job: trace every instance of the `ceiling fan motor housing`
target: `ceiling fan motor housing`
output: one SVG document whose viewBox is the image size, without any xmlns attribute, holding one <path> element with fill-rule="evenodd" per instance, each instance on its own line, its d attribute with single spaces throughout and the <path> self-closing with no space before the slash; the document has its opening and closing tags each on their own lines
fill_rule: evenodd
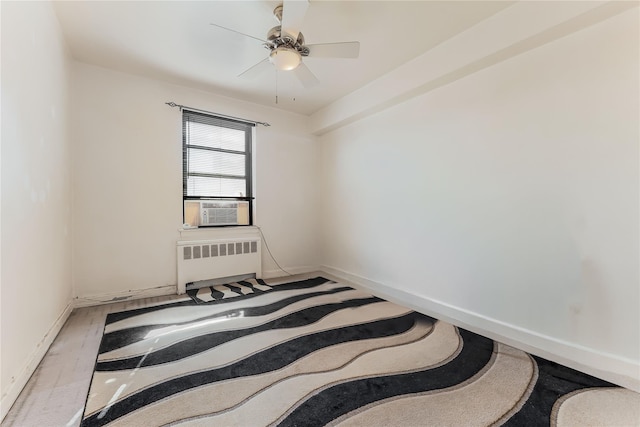
<svg viewBox="0 0 640 427">
<path fill-rule="evenodd" d="M 303 45 L 305 41 L 302 32 L 299 32 L 296 41 L 287 33 L 283 33 L 280 26 L 275 26 L 269 30 L 266 38 L 268 42 L 264 46 L 272 51 L 278 48 L 284 47 L 296 50 L 302 56 L 309 56 L 309 48 Z"/>
</svg>

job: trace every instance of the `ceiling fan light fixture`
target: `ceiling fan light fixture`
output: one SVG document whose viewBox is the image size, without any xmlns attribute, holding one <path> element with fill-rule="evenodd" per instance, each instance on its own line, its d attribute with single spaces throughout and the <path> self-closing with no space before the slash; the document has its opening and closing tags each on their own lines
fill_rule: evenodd
<svg viewBox="0 0 640 427">
<path fill-rule="evenodd" d="M 278 47 L 271 52 L 270 57 L 270 61 L 278 70 L 283 71 L 288 71 L 293 70 L 298 67 L 301 62 L 301 54 L 296 50 L 291 48 L 285 47 Z"/>
</svg>

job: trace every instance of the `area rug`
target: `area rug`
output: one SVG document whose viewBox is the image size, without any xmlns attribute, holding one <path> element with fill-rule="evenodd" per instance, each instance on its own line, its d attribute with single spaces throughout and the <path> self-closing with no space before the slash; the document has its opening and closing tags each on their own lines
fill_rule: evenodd
<svg viewBox="0 0 640 427">
<path fill-rule="evenodd" d="M 608 383 L 392 303 L 340 283 L 318 278 L 284 283 L 256 282 L 231 284 L 221 288 L 196 292 L 189 301 L 108 315 L 83 418 L 82 426 L 326 426 L 491 426 L 569 425 L 582 411 L 573 404 L 581 394 L 599 390 L 609 394 L 621 390 Z"/>
<path fill-rule="evenodd" d="M 196 304 L 200 304 L 209 303 L 225 299 L 235 298 L 236 297 L 256 294 L 272 290 L 272 288 L 263 279 L 251 279 L 222 285 L 206 286 L 196 289 L 191 289 L 187 290 L 187 295 L 189 295 Z"/>
</svg>

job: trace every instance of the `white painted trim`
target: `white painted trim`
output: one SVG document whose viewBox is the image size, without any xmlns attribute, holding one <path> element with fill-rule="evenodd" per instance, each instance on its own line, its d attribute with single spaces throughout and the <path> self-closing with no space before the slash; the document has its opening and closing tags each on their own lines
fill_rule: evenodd
<svg viewBox="0 0 640 427">
<path fill-rule="evenodd" d="M 58 318 L 36 346 L 32 353 L 28 358 L 26 363 L 16 376 L 0 399 L 0 422 L 3 420 L 17 399 L 31 377 L 34 373 L 56 337 L 69 317 L 74 307 L 73 300 L 70 300 Z"/>
<path fill-rule="evenodd" d="M 142 298 L 172 295 L 177 294 L 177 285 L 169 285 L 171 286 L 166 286 L 137 290 L 131 290 L 112 293 L 93 295 L 82 297 L 76 297 L 74 300 L 74 308 L 92 306 Z"/>
<path fill-rule="evenodd" d="M 365 288 L 375 295 L 479 334 L 538 356 L 586 373 L 640 393 L 640 364 L 633 360 L 539 333 L 430 298 L 403 291 L 382 283 L 329 266 L 323 265 L 319 269 L 330 279 Z"/>
<path fill-rule="evenodd" d="M 180 240 L 203 240 L 212 239 L 210 240 L 220 239 L 242 237 L 252 237 L 256 236 L 259 237 L 259 231 L 257 226 L 253 225 L 254 226 L 220 227 L 205 227 L 197 228 L 199 227 L 185 229 L 181 227 L 178 230 L 181 236 Z"/>
</svg>

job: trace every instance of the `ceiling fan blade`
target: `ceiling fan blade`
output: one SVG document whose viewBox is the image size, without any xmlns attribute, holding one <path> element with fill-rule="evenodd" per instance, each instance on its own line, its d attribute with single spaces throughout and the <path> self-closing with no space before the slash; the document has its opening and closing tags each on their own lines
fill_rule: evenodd
<svg viewBox="0 0 640 427">
<path fill-rule="evenodd" d="M 244 36 L 249 37 L 264 43 L 267 43 L 267 41 L 250 35 L 231 29 L 217 24 L 211 23 L 210 24 L 210 25 L 221 28 L 225 30 L 233 32 Z"/>
<path fill-rule="evenodd" d="M 270 68 L 269 59 L 265 58 L 256 64 L 252 66 L 238 75 L 238 77 L 247 78 L 251 79 L 256 77 L 263 72 Z"/>
<path fill-rule="evenodd" d="M 281 24 L 282 30 L 291 36 L 295 42 L 297 38 L 307 9 L 309 4 L 308 0 L 284 0 L 283 5 L 282 20 Z"/>
<path fill-rule="evenodd" d="M 352 42 L 331 43 L 319 44 L 314 44 L 306 45 L 309 49 L 309 57 L 322 57 L 345 58 L 357 58 L 359 55 L 360 43 L 356 41 Z"/>
<path fill-rule="evenodd" d="M 311 88 L 318 85 L 319 81 L 315 75 L 311 71 L 304 63 L 300 63 L 297 68 L 294 69 L 294 73 L 299 80 L 305 88 Z"/>
</svg>

